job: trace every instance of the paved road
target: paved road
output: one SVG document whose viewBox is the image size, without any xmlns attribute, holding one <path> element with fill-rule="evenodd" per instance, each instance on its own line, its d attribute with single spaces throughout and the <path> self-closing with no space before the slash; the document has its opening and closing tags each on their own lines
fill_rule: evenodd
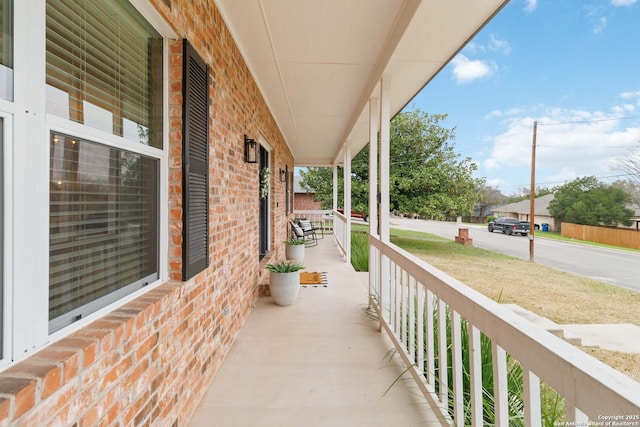
<svg viewBox="0 0 640 427">
<path fill-rule="evenodd" d="M 635 290 L 640 292 L 640 254 L 621 250 L 603 248 L 542 238 L 543 232 L 537 232 L 534 247 L 534 258 L 535 262 L 556 268 L 560 270 L 594 279 L 603 282 Z M 457 235 L 459 227 L 469 228 L 469 234 L 473 241 L 474 246 L 529 260 L 529 238 L 518 236 L 507 236 L 499 232 L 489 233 L 485 225 L 473 225 L 467 224 L 461 225 L 451 222 L 430 221 L 401 218 L 391 218 L 391 227 L 422 231 L 448 238 L 452 238 Z"/>
</svg>

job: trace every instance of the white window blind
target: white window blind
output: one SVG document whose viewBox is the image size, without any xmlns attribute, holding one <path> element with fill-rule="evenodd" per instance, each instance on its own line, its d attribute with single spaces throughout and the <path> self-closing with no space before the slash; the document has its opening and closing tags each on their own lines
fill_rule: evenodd
<svg viewBox="0 0 640 427">
<path fill-rule="evenodd" d="M 162 38 L 126 0 L 47 0 L 47 84 L 56 89 L 47 91 L 47 111 L 53 114 L 159 148 L 163 145 L 160 128 L 162 113 Z"/>
</svg>

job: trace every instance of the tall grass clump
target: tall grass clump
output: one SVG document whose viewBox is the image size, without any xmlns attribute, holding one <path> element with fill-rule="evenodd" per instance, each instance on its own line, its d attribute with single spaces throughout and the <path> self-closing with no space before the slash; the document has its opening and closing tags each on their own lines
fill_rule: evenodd
<svg viewBox="0 0 640 427">
<path fill-rule="evenodd" d="M 495 412 L 492 343 L 490 338 L 481 333 L 480 338 L 482 380 L 483 426 L 496 426 Z M 521 364 L 507 353 L 507 377 L 509 426 L 524 426 L 524 403 L 523 372 Z M 461 342 L 463 385 L 463 392 L 465 425 L 471 425 L 471 387 L 469 329 L 468 323 L 465 319 L 461 319 Z M 552 427 L 563 419 L 564 400 L 552 389 L 543 385 L 541 386 L 542 416 L 543 427 Z M 450 310 L 447 306 L 446 325 L 446 345 L 448 393 L 450 397 L 448 411 L 450 416 L 454 416 L 453 397 L 453 358 Z M 438 347 L 438 318 L 436 309 L 433 316 L 434 324 L 434 345 L 435 371 L 434 375 L 437 394 L 441 388 Z M 424 322 L 425 334 L 426 338 L 426 322 Z M 426 364 L 421 370 L 426 371 Z"/>
<path fill-rule="evenodd" d="M 351 263 L 356 271 L 365 272 L 369 270 L 369 247 L 368 234 L 360 232 L 351 232 Z"/>
</svg>

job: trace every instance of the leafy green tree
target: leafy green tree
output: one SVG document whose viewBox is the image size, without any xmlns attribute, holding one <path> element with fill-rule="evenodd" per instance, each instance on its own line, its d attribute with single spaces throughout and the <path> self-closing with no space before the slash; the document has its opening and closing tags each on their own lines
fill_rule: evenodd
<svg viewBox="0 0 640 427">
<path fill-rule="evenodd" d="M 549 204 L 548 210 L 557 221 L 596 226 L 600 225 L 609 226 L 617 226 L 618 224 L 631 225 L 631 217 L 634 212 L 626 207 L 632 199 L 627 192 L 619 187 L 602 183 L 592 176 L 579 178 L 560 187 L 556 190 L 554 199 Z"/>
<path fill-rule="evenodd" d="M 418 214 L 424 217 L 443 219 L 471 213 L 474 205 L 481 198 L 476 189 L 482 181 L 471 177 L 477 166 L 470 158 L 461 159 L 454 151 L 452 141 L 455 136 L 454 129 L 446 129 L 439 124 L 447 115 L 430 115 L 419 110 L 414 111 L 398 113 L 391 122 L 390 131 L 390 200 L 391 210 Z M 368 208 L 368 158 L 369 146 L 367 146 L 352 159 L 352 211 L 363 211 Z M 321 202 L 323 208 L 330 208 L 332 201 L 332 171 L 328 168 L 311 168 L 306 171 L 301 171 L 302 179 L 301 184 L 307 188 L 315 190 L 316 200 Z M 342 190 L 342 173 L 339 173 L 339 189 Z M 339 195 L 339 204 L 342 205 L 343 196 Z"/>
<path fill-rule="evenodd" d="M 312 167 L 305 170 L 300 170 L 301 180 L 300 185 L 310 191 L 314 191 L 314 200 L 321 203 L 321 209 L 332 209 L 333 191 L 333 172 L 332 168 L 324 167 Z M 343 182 L 342 169 L 338 168 L 339 205 L 343 207 L 343 199 L 342 194 Z"/>
</svg>

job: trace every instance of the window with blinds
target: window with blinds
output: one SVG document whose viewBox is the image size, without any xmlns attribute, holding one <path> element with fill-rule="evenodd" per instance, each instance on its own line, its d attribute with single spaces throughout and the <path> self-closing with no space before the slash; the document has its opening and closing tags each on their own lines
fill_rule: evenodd
<svg viewBox="0 0 640 427">
<path fill-rule="evenodd" d="M 50 331 L 55 331 L 133 291 L 142 287 L 158 278 L 158 160 L 138 154 L 58 133 L 52 133 L 50 144 L 50 282 L 49 309 Z"/>
<path fill-rule="evenodd" d="M 161 128 L 162 104 L 162 38 L 126 0 L 47 0 L 46 49 L 47 112 L 154 147 L 162 148 Z"/>
<path fill-rule="evenodd" d="M 159 159 L 110 145 L 103 135 L 100 143 L 53 131 L 50 136 L 49 282 L 49 331 L 56 331 L 154 281 L 159 278 Z M 127 0 L 46 0 L 46 53 L 47 113 L 142 144 L 162 149 L 162 115 L 163 45 L 161 37 Z"/>
</svg>

